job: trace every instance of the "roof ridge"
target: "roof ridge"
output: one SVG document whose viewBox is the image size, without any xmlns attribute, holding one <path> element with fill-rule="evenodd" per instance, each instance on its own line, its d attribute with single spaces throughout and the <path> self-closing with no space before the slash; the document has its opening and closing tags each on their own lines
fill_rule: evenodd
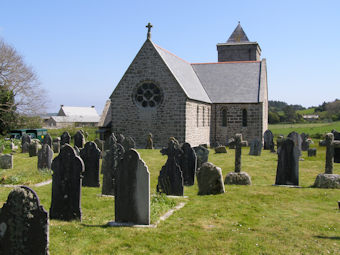
<svg viewBox="0 0 340 255">
<path fill-rule="evenodd" d="M 162 50 L 163 50 L 177 58 L 184 62 L 189 63 L 187 64 L 191 64 L 191 63 L 176 55 L 168 50 L 165 49 L 153 42 L 152 42 L 155 46 Z"/>
<path fill-rule="evenodd" d="M 198 65 L 213 64 L 225 64 L 240 63 L 258 63 L 262 61 L 226 61 L 224 62 L 215 62 L 199 63 L 191 63 L 191 65 Z"/>
</svg>

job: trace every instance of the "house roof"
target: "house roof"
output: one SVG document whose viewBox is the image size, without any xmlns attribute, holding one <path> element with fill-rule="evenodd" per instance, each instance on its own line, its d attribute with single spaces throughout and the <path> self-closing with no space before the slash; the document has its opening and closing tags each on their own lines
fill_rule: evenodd
<svg viewBox="0 0 340 255">
<path fill-rule="evenodd" d="M 61 106 L 60 110 L 59 111 L 58 116 L 95 116 L 99 118 L 99 116 L 95 108 L 93 107 L 81 107 L 65 106 Z"/>
<path fill-rule="evenodd" d="M 51 116 L 51 120 L 52 118 L 55 122 L 62 123 L 76 123 L 74 122 L 81 123 L 95 123 L 99 122 L 100 117 L 98 116 Z"/>
</svg>

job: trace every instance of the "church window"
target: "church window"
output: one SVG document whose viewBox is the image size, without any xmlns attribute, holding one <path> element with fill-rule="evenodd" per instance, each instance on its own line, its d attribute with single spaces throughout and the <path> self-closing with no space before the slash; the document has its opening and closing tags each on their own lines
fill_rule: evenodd
<svg viewBox="0 0 340 255">
<path fill-rule="evenodd" d="M 210 126 L 210 108 L 208 108 L 208 114 L 207 112 L 208 116 L 207 117 L 208 121 L 207 125 Z"/>
<path fill-rule="evenodd" d="M 203 113 L 202 111 L 202 125 L 205 126 L 205 109 L 203 105 L 202 109 Z"/>
<path fill-rule="evenodd" d="M 163 97 L 162 93 L 159 87 L 155 84 L 151 82 L 143 82 L 145 83 L 139 85 L 136 90 L 134 94 L 134 100 L 136 104 L 141 106 L 144 108 L 154 108 L 158 106 L 161 102 Z"/>
<path fill-rule="evenodd" d="M 221 112 L 222 122 L 222 126 L 226 127 L 227 125 L 227 110 L 225 109 L 224 108 Z"/>
<path fill-rule="evenodd" d="M 197 128 L 199 125 L 199 106 L 197 106 Z"/>
<path fill-rule="evenodd" d="M 247 127 L 247 111 L 248 110 L 244 109 L 242 111 L 242 125 L 243 127 Z"/>
</svg>

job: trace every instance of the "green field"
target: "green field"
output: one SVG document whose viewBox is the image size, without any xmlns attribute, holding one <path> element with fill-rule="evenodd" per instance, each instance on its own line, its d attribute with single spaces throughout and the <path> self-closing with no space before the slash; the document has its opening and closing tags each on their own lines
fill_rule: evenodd
<svg viewBox="0 0 340 255">
<path fill-rule="evenodd" d="M 317 158 L 308 158 L 305 151 L 302 156 L 305 160 L 300 162 L 300 188 L 288 188 L 271 186 L 275 182 L 277 154 L 264 151 L 260 157 L 248 156 L 249 148 L 242 148 L 242 169 L 252 177 L 253 186 L 226 186 L 226 193 L 220 195 L 198 196 L 197 184 L 191 187 L 185 187 L 184 194 L 189 198 L 176 199 L 154 198 L 151 206 L 152 222 L 156 221 L 159 216 L 179 201 L 186 201 L 186 205 L 157 227 L 144 229 L 123 227 L 119 228 L 105 227 L 106 223 L 114 219 L 114 198 L 100 196 L 101 188 L 83 188 L 81 201 L 83 217 L 81 221 L 66 222 L 55 220 L 50 220 L 50 254 L 57 254 L 340 254 L 340 211 L 336 202 L 340 199 L 340 191 L 311 188 L 317 175 L 324 171 L 325 159 L 325 148 L 317 146 L 318 152 Z M 149 168 L 151 179 L 150 188 L 153 195 L 155 191 L 159 172 L 166 159 L 158 150 L 137 150 Z M 228 150 L 228 154 L 215 154 L 211 149 L 209 160 L 221 168 L 224 176 L 234 168 L 234 150 Z M 51 199 L 51 184 L 33 188 L 38 194 L 45 209 L 49 210 Z M 27 166 L 22 168 L 24 172 L 28 171 L 34 176 L 37 171 L 34 160 L 20 155 L 23 162 L 27 162 Z M 11 188 L 0 187 L 0 207 L 4 203 Z M 334 172 L 340 175 L 340 164 L 335 164 Z"/>
</svg>

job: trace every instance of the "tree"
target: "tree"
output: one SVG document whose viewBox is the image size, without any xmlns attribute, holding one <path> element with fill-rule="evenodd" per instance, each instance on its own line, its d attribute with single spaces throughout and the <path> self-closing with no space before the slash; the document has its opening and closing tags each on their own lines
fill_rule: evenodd
<svg viewBox="0 0 340 255">
<path fill-rule="evenodd" d="M 296 122 L 297 118 L 297 115 L 295 110 L 293 106 L 287 105 L 289 106 L 284 107 L 283 110 L 286 123 L 287 122 Z"/>
<path fill-rule="evenodd" d="M 8 118 L 8 114 L 14 116 L 14 113 L 24 115 L 36 115 L 43 112 L 46 107 L 46 96 L 44 91 L 40 86 L 40 84 L 36 75 L 32 68 L 24 63 L 23 58 L 14 48 L 7 44 L 0 38 L 0 86 L 1 90 L 0 111 L 0 119 L 4 127 L 8 127 L 13 126 L 13 121 L 15 125 L 16 118 Z M 5 131 L 0 129 L 0 133 Z"/>
</svg>

